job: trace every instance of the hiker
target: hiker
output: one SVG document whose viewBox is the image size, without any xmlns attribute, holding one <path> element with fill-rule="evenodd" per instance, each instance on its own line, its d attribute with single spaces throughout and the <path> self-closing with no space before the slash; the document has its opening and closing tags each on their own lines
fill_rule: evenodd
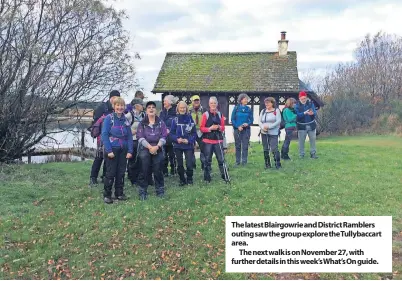
<svg viewBox="0 0 402 281">
<path fill-rule="evenodd" d="M 137 184 L 138 178 L 140 171 L 140 162 L 137 156 L 138 150 L 137 129 L 139 124 L 145 116 L 145 112 L 143 110 L 143 103 L 142 99 L 134 98 L 131 103 L 133 110 L 130 110 L 125 116 L 129 121 L 131 125 L 131 129 L 133 136 L 133 157 L 128 160 L 127 169 L 128 175 L 129 181 L 130 179 L 132 185 Z"/>
<path fill-rule="evenodd" d="M 293 98 L 288 98 L 285 103 L 285 106 L 282 112 L 282 116 L 285 122 L 285 133 L 286 133 L 284 142 L 281 149 L 281 158 L 285 160 L 291 160 L 288 154 L 289 152 L 289 147 L 294 134 L 295 134 L 296 130 L 296 121 L 297 115 L 295 111 L 294 107 L 297 101 Z"/>
<path fill-rule="evenodd" d="M 211 181 L 211 174 L 212 154 L 215 153 L 218 163 L 222 179 L 226 180 L 225 177 L 224 163 L 223 140 L 223 133 L 225 129 L 225 121 L 224 117 L 217 109 L 218 102 L 216 97 L 210 97 L 209 102 L 209 110 L 205 112 L 202 116 L 200 127 L 201 132 L 203 132 L 203 151 L 206 159 L 204 173 L 204 179 L 207 183 Z"/>
<path fill-rule="evenodd" d="M 197 95 L 195 95 L 191 97 L 191 99 L 192 103 L 189 108 L 189 113 L 191 114 L 192 118 L 195 122 L 197 135 L 196 140 L 196 144 L 197 142 L 200 152 L 201 171 L 202 170 L 204 170 L 205 164 L 205 156 L 203 152 L 202 132 L 200 130 L 200 126 L 202 115 L 205 111 L 201 105 L 200 101 L 200 97 Z M 196 164 L 195 153 L 194 156 L 194 169 L 196 169 Z"/>
<path fill-rule="evenodd" d="M 138 156 L 141 162 L 141 171 L 139 179 L 139 194 L 140 200 L 147 200 L 147 194 L 148 180 L 146 175 L 149 175 L 150 168 L 153 172 L 154 178 L 156 195 L 159 197 L 164 197 L 164 176 L 161 168 L 163 160 L 163 146 L 165 145 L 167 136 L 167 129 L 165 124 L 156 114 L 156 104 L 153 100 L 146 103 L 146 116 L 140 123 L 137 130 L 137 137 L 139 145 L 139 152 Z"/>
<path fill-rule="evenodd" d="M 302 91 L 299 94 L 299 102 L 295 106 L 295 111 L 297 115 L 298 144 L 299 148 L 299 154 L 300 158 L 304 158 L 305 153 L 304 148 L 306 137 L 308 134 L 310 145 L 310 157 L 313 159 L 317 159 L 316 152 L 316 122 L 315 117 L 318 116 L 313 102 L 308 99 L 306 92 Z"/>
<path fill-rule="evenodd" d="M 124 114 L 125 102 L 123 98 L 117 96 L 113 102 L 114 113 L 112 113 L 105 117 L 102 127 L 102 141 L 104 144 L 106 171 L 106 178 L 104 182 L 104 202 L 108 204 L 113 203 L 111 196 L 112 194 L 113 181 L 115 188 L 115 196 L 117 200 L 128 200 L 124 194 L 124 179 L 127 163 L 127 159 L 131 159 L 133 152 L 133 138 L 130 124 Z"/>
<path fill-rule="evenodd" d="M 191 115 L 188 112 L 188 106 L 184 101 L 180 101 L 177 106 L 177 116 L 172 122 L 171 130 L 170 135 L 172 140 L 175 153 L 177 161 L 177 170 L 180 180 L 179 186 L 192 185 L 193 183 L 193 172 L 195 156 L 194 155 L 194 147 L 196 140 L 197 136 L 196 127 Z M 185 155 L 186 167 L 186 173 L 187 179 L 185 176 L 185 171 L 183 161 L 183 154 Z"/>
<path fill-rule="evenodd" d="M 168 177 L 169 175 L 168 170 L 169 162 L 171 167 L 170 174 L 175 176 L 176 170 L 176 161 L 172 141 L 170 137 L 170 130 L 172 121 L 176 116 L 176 106 L 177 98 L 172 95 L 167 95 L 164 99 L 163 104 L 163 108 L 159 115 L 160 119 L 164 122 L 168 131 L 168 136 L 166 140 L 166 144 L 164 147 L 164 161 L 161 166 L 164 176 Z"/>
<path fill-rule="evenodd" d="M 103 152 L 103 144 L 101 140 L 101 134 L 97 138 L 97 148 L 95 158 L 92 165 L 91 169 L 89 187 L 93 186 L 98 184 L 97 177 L 98 179 L 99 172 L 101 168 L 104 157 Z M 113 112 L 113 107 L 112 105 L 113 101 L 116 97 L 120 97 L 120 91 L 114 90 L 110 92 L 108 101 L 104 102 L 96 108 L 95 112 L 94 110 L 93 121 L 91 127 L 103 116 L 103 117 Z M 101 177 L 101 181 L 103 184 L 106 173 L 106 167 L 104 163 L 103 168 L 103 172 Z"/>
<path fill-rule="evenodd" d="M 268 97 L 264 99 L 265 106 L 266 108 L 261 111 L 259 119 L 259 123 L 264 153 L 265 167 L 266 169 L 271 168 L 270 153 L 273 155 L 275 166 L 277 169 L 281 168 L 280 158 L 280 154 L 278 150 L 278 133 L 281 121 L 281 115 L 280 111 L 276 106 L 276 100 L 272 97 Z"/>
<path fill-rule="evenodd" d="M 254 122 L 253 113 L 250 108 L 247 104 L 250 98 L 247 94 L 243 93 L 238 96 L 238 105 L 235 106 L 232 112 L 231 120 L 233 127 L 236 152 L 236 165 L 246 165 L 248 156 L 248 150 L 251 133 L 250 125 Z"/>
<path fill-rule="evenodd" d="M 135 93 L 134 98 L 133 100 L 137 99 L 138 101 L 138 99 L 142 101 L 142 103 L 145 97 L 142 91 L 138 90 Z M 130 111 L 134 111 L 133 110 L 134 105 L 131 103 L 127 105 L 125 110 L 124 113 L 124 114 L 128 114 Z"/>
</svg>

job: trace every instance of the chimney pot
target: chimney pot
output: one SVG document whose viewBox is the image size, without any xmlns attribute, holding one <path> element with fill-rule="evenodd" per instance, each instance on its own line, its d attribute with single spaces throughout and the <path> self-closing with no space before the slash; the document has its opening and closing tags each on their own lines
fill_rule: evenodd
<svg viewBox="0 0 402 281">
<path fill-rule="evenodd" d="M 286 56 L 288 51 L 288 40 L 286 40 L 286 33 L 287 32 L 283 31 L 281 33 L 281 40 L 278 40 L 278 50 L 279 56 Z"/>
</svg>

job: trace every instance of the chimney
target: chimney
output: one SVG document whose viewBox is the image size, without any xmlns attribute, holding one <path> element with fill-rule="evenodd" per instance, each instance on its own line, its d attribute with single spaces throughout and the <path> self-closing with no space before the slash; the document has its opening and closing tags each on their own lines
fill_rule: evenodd
<svg viewBox="0 0 402 281">
<path fill-rule="evenodd" d="M 281 34 L 281 40 L 278 41 L 278 48 L 279 56 L 285 56 L 287 55 L 288 47 L 288 40 L 286 40 L 286 31 L 282 31 Z"/>
</svg>

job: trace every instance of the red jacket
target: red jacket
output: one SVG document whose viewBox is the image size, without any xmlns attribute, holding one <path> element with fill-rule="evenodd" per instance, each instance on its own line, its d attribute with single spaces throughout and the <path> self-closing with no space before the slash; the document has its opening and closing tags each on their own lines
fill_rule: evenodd
<svg viewBox="0 0 402 281">
<path fill-rule="evenodd" d="M 200 125 L 200 130 L 201 132 L 206 133 L 211 132 L 209 128 L 210 127 L 206 127 L 207 119 L 207 112 L 203 113 Z M 220 126 L 219 131 L 223 133 L 224 133 L 225 129 L 225 119 L 222 113 L 221 115 L 220 122 Z M 212 144 L 216 144 L 221 143 L 223 142 L 223 138 L 222 136 L 222 140 L 213 140 L 205 138 L 203 138 L 203 142 L 205 143 Z M 213 113 L 209 111 L 209 115 L 215 116 L 218 113 Z"/>
</svg>

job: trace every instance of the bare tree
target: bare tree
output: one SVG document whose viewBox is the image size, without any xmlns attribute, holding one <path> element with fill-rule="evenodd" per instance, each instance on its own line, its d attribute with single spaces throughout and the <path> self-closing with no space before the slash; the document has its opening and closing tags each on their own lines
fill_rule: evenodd
<svg viewBox="0 0 402 281">
<path fill-rule="evenodd" d="M 122 21 L 126 14 L 105 5 L 102 1 L 86 0 L 0 0 L 0 146 L 0 162 L 17 158 L 36 144 L 48 133 L 48 125 L 55 116 L 83 101 L 92 101 L 105 96 L 113 87 L 123 91 L 135 86 L 135 71 L 133 61 L 138 54 L 130 55 L 128 48 L 129 36 L 122 26 Z"/>
<path fill-rule="evenodd" d="M 330 72 L 329 71 L 323 81 L 323 93 L 322 97 L 327 105 L 319 112 L 323 130 L 332 133 L 350 133 L 370 129 L 379 117 L 385 113 L 392 114 L 394 109 L 401 109 L 399 101 L 402 95 L 402 50 L 402 37 L 400 37 L 380 32 L 373 36 L 367 35 L 355 51 L 355 62 L 339 64 Z"/>
</svg>

